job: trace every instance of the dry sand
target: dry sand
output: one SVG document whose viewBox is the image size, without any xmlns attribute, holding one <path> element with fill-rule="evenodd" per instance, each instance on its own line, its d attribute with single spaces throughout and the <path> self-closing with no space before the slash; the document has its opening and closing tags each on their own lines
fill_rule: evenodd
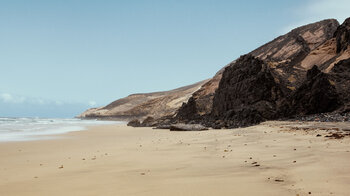
<svg viewBox="0 0 350 196">
<path fill-rule="evenodd" d="M 77 132 L 61 135 L 57 139 L 36 141 L 0 143 L 0 195 L 36 195 L 66 195 L 147 195 L 151 196 L 186 195 L 231 195 L 294 195 L 350 195 L 350 138 L 346 137 L 342 139 L 330 139 L 322 136 L 328 134 L 326 130 L 312 130 L 308 131 L 292 128 L 299 126 L 307 126 L 330 127 L 335 124 L 310 123 L 268 122 L 257 126 L 242 129 L 224 130 L 214 130 L 199 132 L 171 132 L 167 130 L 154 130 L 150 128 L 131 128 L 124 125 L 113 125 L 94 127 L 87 131 Z M 349 124 L 342 123 L 342 127 L 349 127 Z M 316 134 L 323 135 L 316 138 Z"/>
</svg>

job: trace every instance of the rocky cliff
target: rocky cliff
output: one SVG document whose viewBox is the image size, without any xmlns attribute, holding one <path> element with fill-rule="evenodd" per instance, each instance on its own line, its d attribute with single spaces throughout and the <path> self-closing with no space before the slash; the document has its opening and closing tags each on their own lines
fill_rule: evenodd
<svg viewBox="0 0 350 196">
<path fill-rule="evenodd" d="M 278 117 L 277 109 L 279 101 L 284 97 L 279 85 L 275 80 L 268 65 L 263 61 L 250 55 L 244 55 L 225 69 L 214 97 L 211 115 L 214 119 L 219 120 L 221 126 L 229 127 L 244 126 L 256 123 L 258 123 L 267 119 L 273 119 Z"/>
<path fill-rule="evenodd" d="M 145 122 L 141 123 L 137 121 L 133 122 L 136 126 L 150 126 L 173 123 L 198 123 L 217 128 L 246 126 L 258 123 L 265 120 L 290 117 L 297 115 L 305 115 L 336 111 L 341 112 L 350 112 L 350 47 L 348 47 L 350 40 L 350 18 L 341 25 L 334 19 L 328 19 L 297 28 L 284 35 L 280 36 L 268 43 L 258 48 L 223 67 L 212 79 L 171 91 L 132 95 L 114 102 L 104 107 L 91 109 L 78 116 L 84 118 L 106 118 L 129 119 L 136 118 Z"/>
<path fill-rule="evenodd" d="M 306 70 L 310 68 L 315 64 L 320 65 L 324 62 L 332 58 L 336 55 L 332 44 L 328 50 L 326 42 L 332 38 L 339 25 L 337 21 L 333 19 L 328 19 L 297 28 L 286 34 L 279 37 L 249 53 L 253 56 L 257 57 L 265 61 L 272 70 L 272 73 L 278 83 L 283 83 L 282 90 L 285 94 L 289 94 L 298 87 L 305 76 Z M 181 107 L 177 116 L 180 119 L 196 119 L 200 116 L 208 115 L 212 109 L 212 105 L 215 92 L 218 87 L 224 68 L 236 62 L 234 61 L 221 70 L 210 80 L 194 93 L 189 102 Z M 326 50 L 320 54 L 314 55 L 316 51 L 320 51 L 320 47 Z M 329 67 L 323 66 L 323 71 Z M 321 55 L 325 55 L 326 57 L 321 57 Z M 328 56 L 326 55 L 332 53 Z"/>
<path fill-rule="evenodd" d="M 227 127 L 231 128 L 251 125 L 267 120 L 291 117 L 297 115 L 305 115 L 336 111 L 345 112 L 349 110 L 349 84 L 350 80 L 348 48 L 349 18 L 342 25 L 338 26 L 335 20 L 327 20 L 297 28 L 286 35 L 282 36 L 242 57 L 225 68 L 218 86 L 214 94 L 211 112 L 200 116 L 195 108 L 190 105 L 197 105 L 195 98 L 181 107 L 177 116 L 177 120 L 181 121 L 185 111 L 190 112 L 185 114 L 186 118 L 190 116 L 195 116 L 194 121 L 216 128 Z"/>
</svg>

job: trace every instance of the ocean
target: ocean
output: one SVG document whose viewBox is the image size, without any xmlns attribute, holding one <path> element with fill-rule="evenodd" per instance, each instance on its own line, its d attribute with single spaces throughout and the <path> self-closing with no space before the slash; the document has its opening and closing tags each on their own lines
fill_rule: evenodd
<svg viewBox="0 0 350 196">
<path fill-rule="evenodd" d="M 83 120 L 79 119 L 69 119 L 47 118 L 0 118 L 0 142 L 17 141 L 37 140 L 42 139 L 49 139 L 53 138 L 53 135 L 65 133 L 75 131 L 81 131 L 85 130 L 89 126 L 97 125 L 118 124 L 122 124 L 125 122 L 111 121 Z"/>
</svg>

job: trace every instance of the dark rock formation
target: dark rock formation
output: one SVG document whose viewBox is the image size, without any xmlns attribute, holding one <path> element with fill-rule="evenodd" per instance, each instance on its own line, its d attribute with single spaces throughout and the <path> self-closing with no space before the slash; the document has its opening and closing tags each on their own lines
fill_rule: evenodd
<svg viewBox="0 0 350 196">
<path fill-rule="evenodd" d="M 246 55 L 241 57 L 234 63 L 227 67 L 224 72 L 215 95 L 213 103 L 213 109 L 211 115 L 213 119 L 223 119 L 225 123 L 225 127 L 240 127 L 258 123 L 268 119 L 274 119 L 278 117 L 277 109 L 279 102 L 283 96 L 283 94 L 271 73 L 270 68 L 261 60 L 250 55 Z"/>
<path fill-rule="evenodd" d="M 129 121 L 127 125 L 129 126 L 136 127 L 141 127 L 141 124 L 139 120 L 135 119 L 133 120 L 130 121 L 130 123 Z"/>
<path fill-rule="evenodd" d="M 306 79 L 302 85 L 298 88 L 290 98 L 290 102 L 291 106 L 289 111 L 289 115 L 306 115 L 320 113 L 329 112 L 333 111 L 339 107 L 341 103 L 339 96 L 334 85 L 335 84 L 331 84 L 329 75 L 320 71 L 316 65 L 307 71 L 307 75 Z"/>
<path fill-rule="evenodd" d="M 334 65 L 333 69 L 332 70 L 329 74 L 330 74 L 330 81 L 334 84 L 336 89 L 339 94 L 339 97 L 341 97 L 342 105 L 343 105 L 341 109 L 342 112 L 350 112 L 350 58 L 341 61 Z"/>
<path fill-rule="evenodd" d="M 191 97 L 188 101 L 187 103 L 183 103 L 183 104 L 178 111 L 177 116 L 178 120 L 182 121 L 183 122 L 188 122 L 192 120 L 199 119 L 200 117 L 197 110 L 197 105 L 194 97 Z"/>
<path fill-rule="evenodd" d="M 348 76 L 350 72 L 350 58 L 348 59 L 342 60 L 340 61 L 336 64 L 334 66 L 332 70 L 332 72 L 338 74 L 342 74 L 344 76 Z"/>
<path fill-rule="evenodd" d="M 289 118 L 296 115 L 301 116 L 336 111 L 340 106 L 344 105 L 344 100 L 340 98 L 345 96 L 340 96 L 341 93 L 345 94 L 349 92 L 350 87 L 335 87 L 341 83 L 350 82 L 350 73 L 346 73 L 350 68 L 349 62 L 346 60 L 335 65 L 334 73 L 327 74 L 322 72 L 315 66 L 308 70 L 305 78 L 300 87 L 295 90 L 291 95 L 284 95 L 281 89 L 281 84 L 276 82 L 276 78 L 272 75 L 271 70 L 264 61 L 249 55 L 245 55 L 229 66 L 225 70 L 214 98 L 211 116 L 202 119 L 201 122 L 207 126 L 215 128 L 220 128 L 224 127 L 228 128 L 241 127 L 257 124 L 263 121 L 284 118 Z M 334 82 L 332 76 L 338 79 L 343 78 L 343 80 Z M 343 74 L 342 78 L 335 74 Z"/>
<path fill-rule="evenodd" d="M 198 120 L 198 118 L 202 118 L 207 115 L 211 113 L 212 109 L 214 95 L 216 90 L 217 89 L 223 73 L 225 69 L 228 65 L 218 71 L 214 77 L 204 84 L 202 86 L 200 89 L 193 93 L 190 99 L 180 107 L 176 116 L 180 121 L 184 122 L 188 122 L 194 120 Z"/>
<path fill-rule="evenodd" d="M 334 37 L 336 38 L 337 48 L 336 50 L 338 54 L 339 53 L 342 51 L 345 51 L 350 43 L 350 18 L 347 18 L 341 26 L 340 25 L 336 31 L 335 30 Z"/>
</svg>

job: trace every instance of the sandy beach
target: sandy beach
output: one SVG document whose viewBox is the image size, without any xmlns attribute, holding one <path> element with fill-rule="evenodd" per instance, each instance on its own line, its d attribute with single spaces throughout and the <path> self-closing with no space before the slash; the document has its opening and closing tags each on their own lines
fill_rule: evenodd
<svg viewBox="0 0 350 196">
<path fill-rule="evenodd" d="M 171 132 L 167 130 L 158 130 L 150 128 L 133 128 L 122 125 L 108 125 L 93 127 L 86 131 L 68 133 L 51 140 L 0 143 L 0 195 L 76 195 L 147 195 L 151 196 L 160 195 L 258 195 L 350 195 L 350 138 L 334 139 L 323 137 L 337 130 L 331 127 L 350 127 L 347 123 L 313 123 L 267 122 L 256 126 L 246 128 L 227 130 L 213 130 L 198 132 Z"/>
</svg>

